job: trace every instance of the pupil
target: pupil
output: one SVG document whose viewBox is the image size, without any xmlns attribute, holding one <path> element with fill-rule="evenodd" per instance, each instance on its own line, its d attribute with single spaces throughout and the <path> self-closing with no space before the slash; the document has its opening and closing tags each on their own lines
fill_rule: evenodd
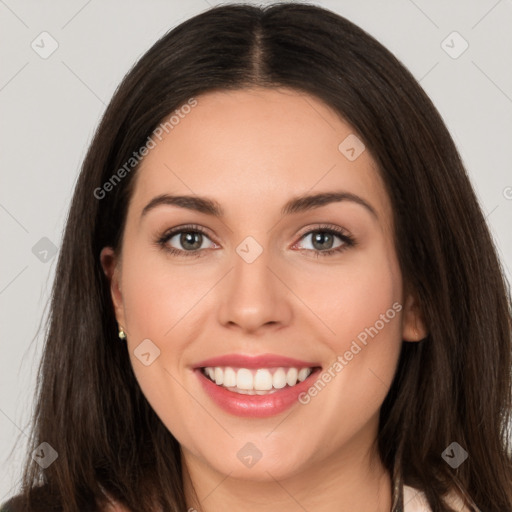
<svg viewBox="0 0 512 512">
<path fill-rule="evenodd" d="M 318 233 L 313 237 L 313 245 L 318 249 L 328 249 L 331 247 L 322 247 L 321 245 L 327 241 L 331 241 L 331 245 L 332 243 L 332 235 L 329 233 L 316 232 Z M 316 247 L 316 246 L 317 241 L 320 245 L 320 247 Z"/>
<path fill-rule="evenodd" d="M 180 241 L 183 247 L 187 248 L 187 244 L 192 244 L 192 247 L 188 247 L 190 249 L 196 249 L 200 248 L 201 244 L 201 240 L 200 237 L 202 236 L 201 233 L 196 233 L 188 232 L 181 235 L 181 239 Z M 194 238 L 198 238 L 199 240 L 194 243 Z"/>
</svg>

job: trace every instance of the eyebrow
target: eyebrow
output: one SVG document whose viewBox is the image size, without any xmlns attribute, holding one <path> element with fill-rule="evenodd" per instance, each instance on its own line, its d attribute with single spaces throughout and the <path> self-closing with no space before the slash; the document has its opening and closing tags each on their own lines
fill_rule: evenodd
<svg viewBox="0 0 512 512">
<path fill-rule="evenodd" d="M 369 203 L 362 198 L 352 193 L 341 191 L 327 192 L 301 196 L 293 198 L 284 205 L 281 211 L 282 216 L 303 212 L 324 206 L 330 203 L 348 201 L 358 204 L 368 210 L 374 217 L 378 219 L 376 211 Z M 141 218 L 156 207 L 163 205 L 172 205 L 210 215 L 220 218 L 224 216 L 224 210 L 218 202 L 212 199 L 205 197 L 185 195 L 176 195 L 162 194 L 153 198 L 144 208 L 141 214 Z"/>
</svg>

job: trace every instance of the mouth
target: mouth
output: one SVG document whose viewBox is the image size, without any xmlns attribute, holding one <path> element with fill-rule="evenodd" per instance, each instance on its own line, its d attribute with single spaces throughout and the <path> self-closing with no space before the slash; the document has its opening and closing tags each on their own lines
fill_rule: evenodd
<svg viewBox="0 0 512 512">
<path fill-rule="evenodd" d="M 238 416 L 253 418 L 263 418 L 278 415 L 299 402 L 299 396 L 306 391 L 315 381 L 322 368 L 319 364 L 306 362 L 288 358 L 269 356 L 248 357 L 242 356 L 226 356 L 205 361 L 193 368 L 194 372 L 198 377 L 207 397 L 215 404 L 228 413 Z"/>
<path fill-rule="evenodd" d="M 231 367 L 210 366 L 200 368 L 204 376 L 217 385 L 235 393 L 249 395 L 266 395 L 275 393 L 284 388 L 291 388 L 304 381 L 319 367 L 287 367 L 261 368 L 255 369 Z"/>
</svg>

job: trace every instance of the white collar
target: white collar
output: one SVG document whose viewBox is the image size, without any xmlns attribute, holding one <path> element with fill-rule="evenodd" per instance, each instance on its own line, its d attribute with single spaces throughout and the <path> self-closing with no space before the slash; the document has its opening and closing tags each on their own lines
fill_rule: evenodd
<svg viewBox="0 0 512 512">
<path fill-rule="evenodd" d="M 405 485 L 404 484 L 403 491 L 404 512 L 432 512 L 427 500 L 423 492 L 415 488 Z M 470 510 L 466 507 L 461 499 L 457 496 L 455 492 L 452 492 L 444 501 L 458 512 L 470 512 Z"/>
</svg>

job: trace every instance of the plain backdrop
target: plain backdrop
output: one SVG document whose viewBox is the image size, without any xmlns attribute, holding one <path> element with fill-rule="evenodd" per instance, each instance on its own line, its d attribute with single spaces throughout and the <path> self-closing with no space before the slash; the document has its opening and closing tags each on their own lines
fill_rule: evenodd
<svg viewBox="0 0 512 512">
<path fill-rule="evenodd" d="M 0 283 L 0 503 L 14 492 L 24 455 L 38 364 L 43 341 L 40 323 L 47 309 L 62 232 L 79 167 L 97 124 L 117 85 L 136 60 L 163 34 L 186 19 L 222 2 L 212 0 L 168 1 L 74 0 L 45 1 L 0 0 L 0 111 L 1 171 L 0 202 L 1 248 Z M 387 0 L 329 0 L 312 2 L 335 11 L 362 27 L 390 49 L 420 82 L 440 112 L 456 142 L 489 223 L 509 281 L 512 256 L 512 63 L 512 2 L 508 0 Z"/>
</svg>

